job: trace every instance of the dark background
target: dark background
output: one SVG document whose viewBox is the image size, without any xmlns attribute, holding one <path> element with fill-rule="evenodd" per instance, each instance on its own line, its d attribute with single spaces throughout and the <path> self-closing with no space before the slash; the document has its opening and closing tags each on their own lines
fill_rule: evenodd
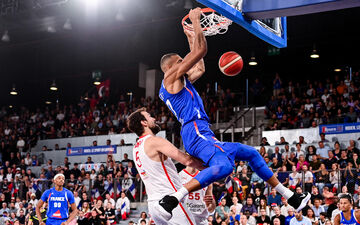
<svg viewBox="0 0 360 225">
<path fill-rule="evenodd" d="M 76 103 L 84 93 L 95 90 L 91 74 L 93 70 L 101 70 L 103 79 L 111 78 L 111 95 L 115 98 L 131 90 L 137 96 L 145 94 L 144 90 L 138 88 L 138 63 L 141 62 L 148 65 L 152 68 L 159 69 L 159 60 L 162 55 L 169 52 L 176 52 L 183 56 L 189 51 L 180 23 L 181 19 L 189 11 L 184 9 L 183 0 L 108 0 L 100 1 L 97 10 L 97 17 L 87 11 L 84 0 L 70 0 L 66 4 L 33 8 L 25 5 L 16 12 L 0 16 L 0 32 L 9 31 L 11 41 L 7 43 L 0 41 L 0 106 L 16 105 L 37 106 L 44 105 L 45 101 L 58 99 L 60 103 Z M 216 83 L 236 91 L 243 91 L 247 77 L 251 84 L 255 77 L 260 77 L 263 83 L 268 84 L 273 80 L 275 72 L 279 72 L 284 81 L 305 81 L 309 79 L 323 80 L 327 77 L 335 76 L 334 67 L 343 69 L 350 66 L 355 70 L 359 69 L 359 52 L 360 48 L 358 31 L 360 8 L 349 9 L 288 18 L 288 47 L 281 50 L 279 56 L 267 56 L 268 44 L 252 35 L 236 24 L 231 25 L 227 34 L 208 37 L 208 53 L 205 59 L 207 72 L 197 83 L 197 87 L 204 87 L 206 82 Z M 222 53 L 230 50 L 238 52 L 243 58 L 245 65 L 240 75 L 231 78 L 223 76 L 217 66 L 218 60 Z M 314 60 L 309 57 L 315 43 L 321 58 Z M 255 67 L 248 66 L 248 61 L 253 51 L 259 64 Z M 59 89 L 56 93 L 51 93 L 49 88 L 54 78 Z M 68 17 L 71 21 L 73 30 L 64 30 L 63 26 Z M 13 83 L 20 94 L 16 96 L 8 95 Z M 50 24 L 58 31 L 51 34 L 45 30 Z M 115 20 L 115 16 L 119 11 L 125 19 L 121 21 Z M 176 5 L 169 6 L 170 2 Z"/>
</svg>

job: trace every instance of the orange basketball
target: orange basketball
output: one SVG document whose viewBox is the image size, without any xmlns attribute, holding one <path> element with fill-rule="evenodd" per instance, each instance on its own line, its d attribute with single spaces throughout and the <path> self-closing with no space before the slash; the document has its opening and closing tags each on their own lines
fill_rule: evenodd
<svg viewBox="0 0 360 225">
<path fill-rule="evenodd" d="M 222 73 L 223 73 L 228 76 L 234 76 L 240 73 L 243 67 L 243 61 L 241 56 L 237 53 L 233 51 L 230 51 L 225 53 L 220 57 L 219 62 L 219 67 Z"/>
</svg>

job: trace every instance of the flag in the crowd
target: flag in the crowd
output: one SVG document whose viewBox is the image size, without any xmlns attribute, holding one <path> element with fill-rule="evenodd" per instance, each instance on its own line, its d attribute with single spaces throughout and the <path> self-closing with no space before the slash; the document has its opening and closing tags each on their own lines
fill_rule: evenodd
<svg viewBox="0 0 360 225">
<path fill-rule="evenodd" d="M 239 192 L 240 190 L 242 193 L 242 185 L 240 184 L 242 184 L 240 180 L 236 177 L 233 178 L 233 179 L 237 186 Z"/>
<path fill-rule="evenodd" d="M 92 197 L 93 199 L 91 200 L 97 200 L 101 198 L 100 192 L 99 192 L 98 188 L 94 189 L 92 191 Z"/>
<path fill-rule="evenodd" d="M 121 215 L 123 220 L 126 220 L 127 216 L 126 208 L 126 204 L 125 201 L 124 201 L 121 206 Z"/>
<path fill-rule="evenodd" d="M 218 205 L 221 205 L 222 198 L 223 199 L 226 195 L 225 191 L 224 193 L 223 191 L 221 195 L 220 196 L 220 197 L 218 201 Z"/>
<path fill-rule="evenodd" d="M 36 192 L 38 189 L 38 185 L 34 182 L 32 186 L 31 191 L 32 193 L 36 193 Z"/>
<path fill-rule="evenodd" d="M 14 183 L 10 183 L 9 185 L 9 189 L 11 192 L 11 197 L 15 197 L 15 196 L 19 190 L 16 186 L 15 188 L 16 184 L 15 186 Z"/>
<path fill-rule="evenodd" d="M 107 187 L 107 192 L 110 194 L 111 198 L 114 198 L 114 191 L 113 184 L 109 184 L 108 189 Z"/>
<path fill-rule="evenodd" d="M 101 84 L 97 86 L 97 89 L 99 98 L 108 97 L 110 93 L 110 80 L 108 79 L 104 81 L 100 83 Z"/>
<path fill-rule="evenodd" d="M 230 195 L 233 191 L 232 179 L 231 176 L 228 176 L 225 181 L 226 188 L 229 194 L 230 192 Z"/>
<path fill-rule="evenodd" d="M 135 199 L 136 195 L 136 191 L 135 184 L 134 182 L 129 188 L 129 190 L 134 199 Z"/>
<path fill-rule="evenodd" d="M 119 198 L 121 194 L 122 190 L 122 188 L 120 182 L 118 182 L 117 185 L 117 198 Z"/>
</svg>

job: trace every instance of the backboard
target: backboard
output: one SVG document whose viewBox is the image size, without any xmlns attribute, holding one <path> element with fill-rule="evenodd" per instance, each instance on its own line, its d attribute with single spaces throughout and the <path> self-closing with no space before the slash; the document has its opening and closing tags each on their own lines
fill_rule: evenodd
<svg viewBox="0 0 360 225">
<path fill-rule="evenodd" d="M 224 16 L 243 27 L 251 33 L 272 45 L 279 48 L 287 47 L 287 27 L 286 16 L 291 16 L 328 11 L 347 8 L 358 7 L 360 6 L 360 0 L 196 0 L 199 2 L 208 7 L 213 9 Z"/>
</svg>

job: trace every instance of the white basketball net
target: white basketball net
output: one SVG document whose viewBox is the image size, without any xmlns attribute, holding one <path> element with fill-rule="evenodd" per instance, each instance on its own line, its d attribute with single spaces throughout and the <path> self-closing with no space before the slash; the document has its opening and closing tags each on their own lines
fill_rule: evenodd
<svg viewBox="0 0 360 225">
<path fill-rule="evenodd" d="M 223 34 L 227 32 L 228 28 L 229 25 L 233 22 L 229 19 L 213 11 L 214 12 L 205 12 L 207 13 L 202 12 L 202 16 L 200 20 L 200 23 L 203 30 L 205 36 L 211 36 L 219 34 Z M 184 27 L 186 27 L 186 29 L 193 30 L 193 27 L 191 23 L 189 23 L 185 20 L 183 23 Z"/>
</svg>

